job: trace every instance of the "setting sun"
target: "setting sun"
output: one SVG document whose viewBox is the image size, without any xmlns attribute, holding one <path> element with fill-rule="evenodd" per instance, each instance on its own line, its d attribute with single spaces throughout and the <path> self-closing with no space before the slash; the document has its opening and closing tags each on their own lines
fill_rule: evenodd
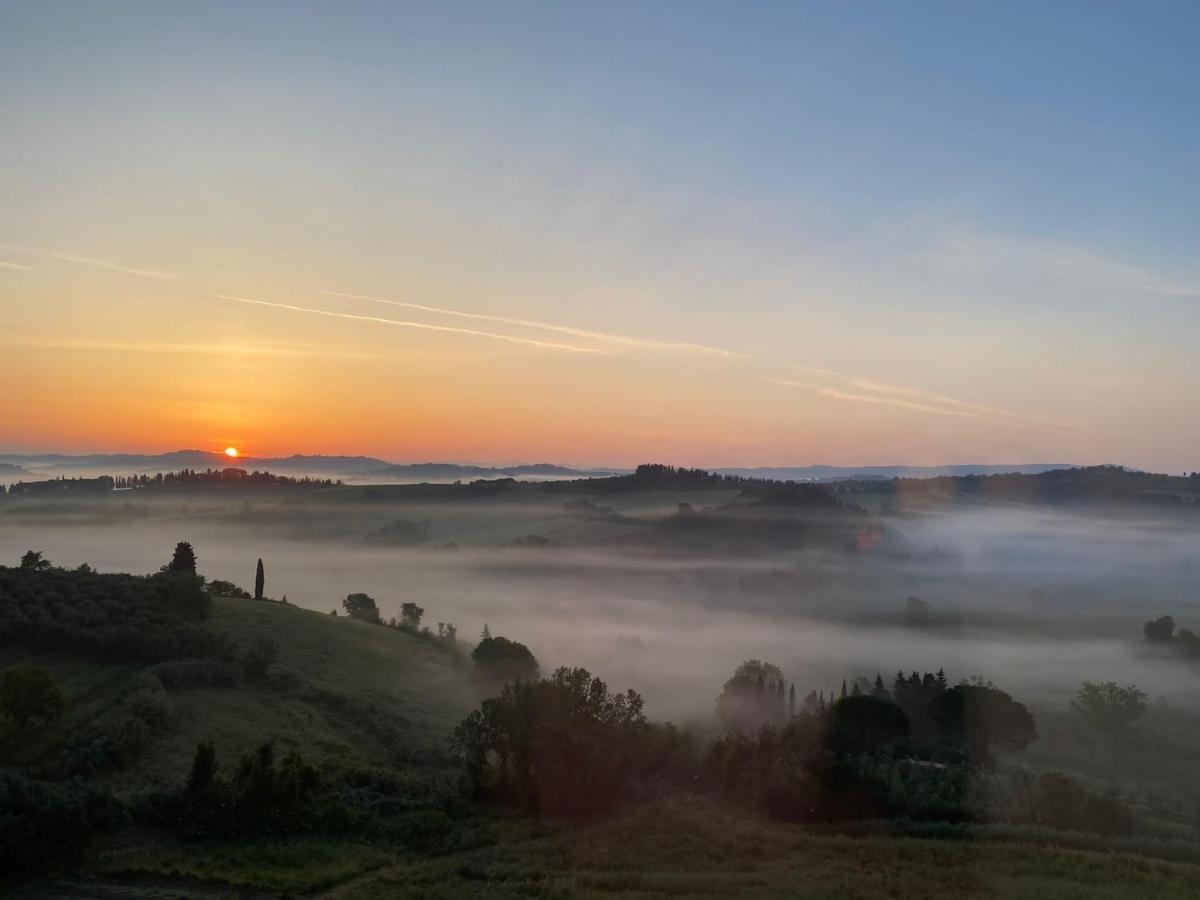
<svg viewBox="0 0 1200 900">
<path fill-rule="evenodd" d="M 233 458 L 237 458 L 239 455 L 239 451 L 234 447 L 230 446 L 230 447 L 225 448 L 224 453 L 227 457 Z"/>
</svg>

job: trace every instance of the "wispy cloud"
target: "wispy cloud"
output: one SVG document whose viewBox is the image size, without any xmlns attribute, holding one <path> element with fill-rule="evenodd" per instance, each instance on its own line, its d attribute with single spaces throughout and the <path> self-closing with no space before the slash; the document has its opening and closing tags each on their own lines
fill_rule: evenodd
<svg viewBox="0 0 1200 900">
<path fill-rule="evenodd" d="M 205 355 L 232 358 L 311 358 L 364 360 L 378 358 L 372 355 L 331 350 L 313 345 L 297 345 L 201 343 L 90 339 L 64 339 L 15 338 L 0 340 L 1 345 L 45 349 L 136 353 Z"/>
<path fill-rule="evenodd" d="M 464 335 L 548 349 L 578 353 L 602 354 L 608 351 L 602 349 L 540 340 L 486 331 L 379 317 L 361 315 L 221 294 L 211 294 L 215 298 L 247 304 L 345 320 L 365 322 L 403 328 Z"/>
<path fill-rule="evenodd" d="M 894 397 L 851 392 L 839 388 L 788 379 L 772 378 L 771 382 L 782 386 L 805 389 L 827 397 L 840 400 L 890 406 L 943 416 L 987 420 L 984 416 L 962 410 L 948 409 L 911 400 Z"/>
<path fill-rule="evenodd" d="M 128 266 L 100 258 L 65 253 L 54 250 L 30 248 L 0 244 L 0 250 L 7 252 L 48 258 L 78 264 L 91 266 L 129 275 L 156 280 L 176 280 L 177 276 L 171 273 Z"/>
<path fill-rule="evenodd" d="M 744 354 L 691 342 L 657 340 L 583 329 L 562 324 L 464 311 L 409 302 L 386 299 L 366 295 L 320 290 L 322 294 L 342 298 L 369 302 L 441 315 L 547 331 L 585 339 L 609 343 L 636 349 L 690 352 L 717 356 L 725 358 L 744 358 Z"/>
<path fill-rule="evenodd" d="M 1158 294 L 1167 296 L 1186 297 L 1200 297 L 1200 287 L 1180 285 L 1145 285 L 1140 288 L 1145 292 Z"/>
<path fill-rule="evenodd" d="M 29 272 L 27 271 L 33 271 L 33 267 L 31 266 L 0 260 L 0 269 L 4 269 Z"/>
</svg>

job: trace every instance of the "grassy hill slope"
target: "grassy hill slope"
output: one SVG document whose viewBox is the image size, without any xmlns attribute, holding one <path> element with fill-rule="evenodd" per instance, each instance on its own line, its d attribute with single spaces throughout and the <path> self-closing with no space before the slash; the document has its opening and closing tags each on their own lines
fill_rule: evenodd
<svg viewBox="0 0 1200 900">
<path fill-rule="evenodd" d="M 50 669 L 62 683 L 68 702 L 65 714 L 53 723 L 22 736 L 20 742 L 11 730 L 0 730 L 0 752 L 17 765 L 41 764 L 65 752 L 80 735 L 121 726 L 123 711 L 138 692 L 164 702 L 164 716 L 130 764 L 114 772 L 100 772 L 95 776 L 122 788 L 176 786 L 185 775 L 198 742 L 213 741 L 220 759 L 231 764 L 242 754 L 265 741 L 274 741 L 281 752 L 295 748 L 319 765 L 396 765 L 421 754 L 450 731 L 476 701 L 460 658 L 437 643 L 397 630 L 278 604 L 231 598 L 216 598 L 206 625 L 246 646 L 259 636 L 270 637 L 279 646 L 279 657 L 263 681 L 242 681 L 233 687 L 201 685 L 161 691 L 145 667 L 99 663 L 55 654 L 35 656 L 18 650 L 4 653 L 0 665 L 33 659 Z"/>
</svg>

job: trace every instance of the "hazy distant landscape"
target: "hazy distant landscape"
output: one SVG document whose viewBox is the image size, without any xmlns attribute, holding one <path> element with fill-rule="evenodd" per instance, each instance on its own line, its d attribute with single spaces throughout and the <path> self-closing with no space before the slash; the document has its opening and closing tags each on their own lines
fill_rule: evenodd
<svg viewBox="0 0 1200 900">
<path fill-rule="evenodd" d="M 565 2 L 0 0 L 0 896 L 34 900 L 1200 900 L 1200 177 L 1200 3 L 1145 2 Z"/>
</svg>

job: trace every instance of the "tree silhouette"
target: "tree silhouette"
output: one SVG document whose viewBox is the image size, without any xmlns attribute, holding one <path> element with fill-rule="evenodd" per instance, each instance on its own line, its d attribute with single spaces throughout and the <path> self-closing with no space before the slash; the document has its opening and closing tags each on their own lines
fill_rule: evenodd
<svg viewBox="0 0 1200 900">
<path fill-rule="evenodd" d="M 347 596 L 343 603 L 347 615 L 352 618 L 377 624 L 381 622 L 380 616 L 375 600 L 365 593 L 354 593 Z"/>
<path fill-rule="evenodd" d="M 190 543 L 182 541 L 176 545 L 171 562 L 167 565 L 166 570 L 171 573 L 196 575 L 197 561 L 193 548 Z"/>
<path fill-rule="evenodd" d="M 257 562 L 255 581 L 254 599 L 262 601 L 265 584 L 265 576 L 263 562 L 260 557 Z"/>
<path fill-rule="evenodd" d="M 51 568 L 51 564 L 40 551 L 29 550 L 21 556 L 20 568 L 28 570 L 43 570 Z"/>
<path fill-rule="evenodd" d="M 401 626 L 410 629 L 415 630 L 420 627 L 421 620 L 425 612 L 424 608 L 413 602 L 406 602 L 401 605 Z"/>
</svg>

